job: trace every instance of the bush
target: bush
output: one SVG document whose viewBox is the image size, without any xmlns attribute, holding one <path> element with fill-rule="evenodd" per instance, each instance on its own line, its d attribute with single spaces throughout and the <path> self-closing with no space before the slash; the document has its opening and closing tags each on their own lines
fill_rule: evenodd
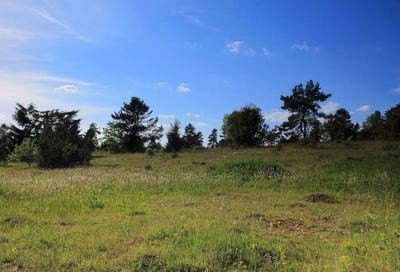
<svg viewBox="0 0 400 272">
<path fill-rule="evenodd" d="M 91 157 L 91 151 L 89 145 L 88 147 L 83 136 L 79 134 L 79 129 L 80 119 L 75 119 L 77 111 L 67 112 L 51 111 L 46 117 L 43 122 L 43 130 L 39 137 L 38 144 L 38 166 L 45 168 L 59 168 L 87 164 Z"/>
<path fill-rule="evenodd" d="M 150 157 L 153 157 L 155 154 L 154 150 L 150 148 L 147 148 L 146 151 L 146 155 Z"/>
<path fill-rule="evenodd" d="M 37 157 L 37 147 L 36 142 L 30 139 L 25 139 L 21 144 L 15 147 L 14 151 L 10 154 L 9 159 L 10 161 L 21 162 L 25 162 L 30 166 L 32 162 L 36 161 Z"/>
</svg>

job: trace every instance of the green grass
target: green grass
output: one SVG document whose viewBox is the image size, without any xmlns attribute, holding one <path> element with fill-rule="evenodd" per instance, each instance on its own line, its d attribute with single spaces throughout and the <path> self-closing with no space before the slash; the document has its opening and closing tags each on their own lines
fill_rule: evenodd
<svg viewBox="0 0 400 272">
<path fill-rule="evenodd" d="M 400 151 L 386 148 L 383 142 L 333 145 L 324 145 L 314 149 L 295 146 L 283 146 L 282 151 L 273 148 L 253 149 L 225 149 L 185 152 L 172 159 L 169 154 L 157 153 L 152 157 L 142 154 L 117 154 L 97 153 L 91 166 L 71 169 L 43 170 L 21 164 L 11 164 L 0 169 L 0 271 L 396 271 L 400 270 Z M 324 194 L 329 196 L 327 203 L 314 198 L 315 202 L 308 201 L 311 194 Z"/>
</svg>

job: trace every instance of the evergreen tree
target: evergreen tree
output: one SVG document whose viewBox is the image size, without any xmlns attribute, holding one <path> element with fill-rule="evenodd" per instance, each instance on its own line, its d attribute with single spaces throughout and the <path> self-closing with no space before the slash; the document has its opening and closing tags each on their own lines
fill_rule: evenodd
<svg viewBox="0 0 400 272">
<path fill-rule="evenodd" d="M 380 112 L 381 111 L 375 111 L 375 112 L 367 117 L 365 123 L 364 121 L 362 125 L 361 136 L 362 139 L 368 139 L 372 140 L 373 139 L 377 139 L 382 137 L 384 132 L 383 129 L 384 120 Z"/>
<path fill-rule="evenodd" d="M 391 108 L 387 111 L 385 112 L 384 129 L 384 134 L 386 139 L 393 140 L 400 140 L 400 104 L 397 104 L 397 105 Z"/>
<path fill-rule="evenodd" d="M 198 145 L 197 133 L 195 127 L 190 123 L 185 127 L 184 132 L 182 139 L 184 147 L 184 148 L 189 149 L 193 148 Z"/>
<path fill-rule="evenodd" d="M 14 115 L 12 116 L 17 125 L 11 125 L 12 139 L 14 145 L 18 145 L 22 143 L 24 139 L 28 138 L 31 139 L 37 139 L 41 128 L 40 116 L 40 112 L 37 110 L 33 104 L 29 104 L 26 108 L 21 104 L 17 103 Z"/>
<path fill-rule="evenodd" d="M 156 116 L 155 118 L 151 117 L 152 113 L 148 105 L 145 104 L 144 101 L 137 97 L 132 97 L 129 103 L 124 103 L 120 111 L 111 115 L 114 120 L 113 124 L 123 132 L 122 141 L 123 149 L 131 152 L 144 151 L 145 144 L 153 137 L 152 133 L 155 131 L 160 131 L 156 129 L 157 127 L 158 119 Z"/>
<path fill-rule="evenodd" d="M 101 133 L 100 132 L 95 123 L 91 123 L 88 130 L 86 132 L 84 138 L 86 144 L 88 148 L 92 151 L 96 150 L 96 149 L 98 146 L 98 140 L 97 135 Z"/>
<path fill-rule="evenodd" d="M 196 139 L 195 146 L 193 147 L 198 148 L 203 148 L 204 137 L 203 136 L 202 131 L 201 133 L 200 131 L 196 133 Z"/>
<path fill-rule="evenodd" d="M 324 129 L 330 141 L 339 141 L 344 140 L 355 139 L 357 131 L 357 126 L 352 123 L 350 117 L 351 119 L 350 113 L 346 109 L 340 108 L 342 109 L 338 109 L 334 115 L 329 115 L 324 125 Z"/>
<path fill-rule="evenodd" d="M 13 148 L 12 143 L 10 128 L 7 125 L 3 124 L 0 127 L 0 163 L 4 165 L 7 160 L 8 156 Z"/>
<path fill-rule="evenodd" d="M 318 83 L 314 84 L 311 80 L 306 83 L 305 89 L 302 84 L 296 85 L 292 90 L 292 94 L 288 96 L 280 96 L 283 103 L 282 109 L 288 110 L 291 114 L 287 122 L 284 123 L 284 127 L 289 130 L 293 131 L 298 137 L 303 139 L 304 143 L 307 143 L 308 138 L 310 130 L 310 122 L 315 119 L 319 117 L 324 117 L 324 114 L 319 112 L 320 107 L 319 102 L 323 102 L 327 100 L 332 94 L 327 94 L 322 91 Z"/>
<path fill-rule="evenodd" d="M 218 144 L 218 138 L 217 129 L 214 128 L 211 132 L 208 138 L 208 148 L 215 148 Z"/>
<path fill-rule="evenodd" d="M 89 162 L 91 155 L 90 149 L 86 144 L 83 136 L 81 136 L 79 128 L 80 124 L 80 119 L 76 119 L 77 111 L 62 112 L 57 110 L 42 112 L 43 120 L 43 129 L 38 140 L 38 166 L 46 168 L 59 168 L 85 164 Z"/>
<path fill-rule="evenodd" d="M 174 120 L 176 121 L 172 124 L 171 123 L 171 127 L 167 134 L 167 139 L 166 150 L 170 152 L 177 152 L 181 150 L 183 146 L 183 142 L 180 136 L 180 131 L 179 133 L 180 128 L 180 124 L 178 120 Z"/>
<path fill-rule="evenodd" d="M 149 136 L 149 141 L 147 147 L 153 150 L 158 150 L 162 148 L 160 141 L 163 136 L 163 133 L 164 129 L 162 125 L 159 126 L 161 127 L 155 127 L 151 132 Z"/>
</svg>

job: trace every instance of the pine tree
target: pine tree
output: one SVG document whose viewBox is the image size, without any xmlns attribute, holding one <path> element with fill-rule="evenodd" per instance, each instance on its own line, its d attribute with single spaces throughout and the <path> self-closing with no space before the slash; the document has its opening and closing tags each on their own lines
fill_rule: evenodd
<svg viewBox="0 0 400 272">
<path fill-rule="evenodd" d="M 208 138 L 208 148 L 215 148 L 218 144 L 218 138 L 217 129 L 214 128 L 211 132 L 211 133 Z"/>
<path fill-rule="evenodd" d="M 144 151 L 145 144 L 155 135 L 151 133 L 158 133 L 161 131 L 157 129 L 158 117 L 151 117 L 152 113 L 148 105 L 145 104 L 144 101 L 137 97 L 132 97 L 129 103 L 124 103 L 119 112 L 112 114 L 113 121 L 113 125 L 121 130 L 123 134 L 122 137 L 122 145 L 124 150 L 131 152 Z"/>
<path fill-rule="evenodd" d="M 183 142 L 180 136 L 180 131 L 179 133 L 180 128 L 180 124 L 178 120 L 174 120 L 176 121 L 172 124 L 171 123 L 171 127 L 167 134 L 167 139 L 166 150 L 170 152 L 177 152 L 181 150 L 183 146 Z"/>
<path fill-rule="evenodd" d="M 305 89 L 302 84 L 296 85 L 292 90 L 292 94 L 288 96 L 280 96 L 283 103 L 282 109 L 288 110 L 291 114 L 287 121 L 282 125 L 287 129 L 293 131 L 297 135 L 303 139 L 304 143 L 307 143 L 308 138 L 310 130 L 310 122 L 315 119 L 319 117 L 324 117 L 323 113 L 319 112 L 320 107 L 319 102 L 323 102 L 327 100 L 332 94 L 327 94 L 322 91 L 321 90 L 319 83 L 313 84 L 315 83 L 311 80 L 306 83 Z"/>
</svg>

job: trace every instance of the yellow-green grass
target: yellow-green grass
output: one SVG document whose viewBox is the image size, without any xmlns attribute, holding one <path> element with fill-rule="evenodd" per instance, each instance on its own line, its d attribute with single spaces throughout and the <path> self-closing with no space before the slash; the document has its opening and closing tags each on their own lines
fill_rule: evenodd
<svg viewBox="0 0 400 272">
<path fill-rule="evenodd" d="M 315 148 L 284 146 L 281 150 L 276 148 L 244 149 L 220 149 L 179 153 L 173 160 L 168 153 L 157 153 L 153 158 L 142 154 L 117 154 L 97 153 L 89 167 L 55 170 L 42 170 L 22 164 L 11 164 L 0 169 L 0 271 L 400 271 L 400 209 L 399 205 L 400 185 L 400 152 L 396 149 L 384 151 L 385 142 L 351 144 L 325 145 Z M 265 175 L 262 169 L 253 173 L 231 171 L 234 162 L 278 166 L 285 172 Z M 326 194 L 333 198 L 332 203 L 306 201 L 307 196 L 317 193 Z"/>
</svg>

